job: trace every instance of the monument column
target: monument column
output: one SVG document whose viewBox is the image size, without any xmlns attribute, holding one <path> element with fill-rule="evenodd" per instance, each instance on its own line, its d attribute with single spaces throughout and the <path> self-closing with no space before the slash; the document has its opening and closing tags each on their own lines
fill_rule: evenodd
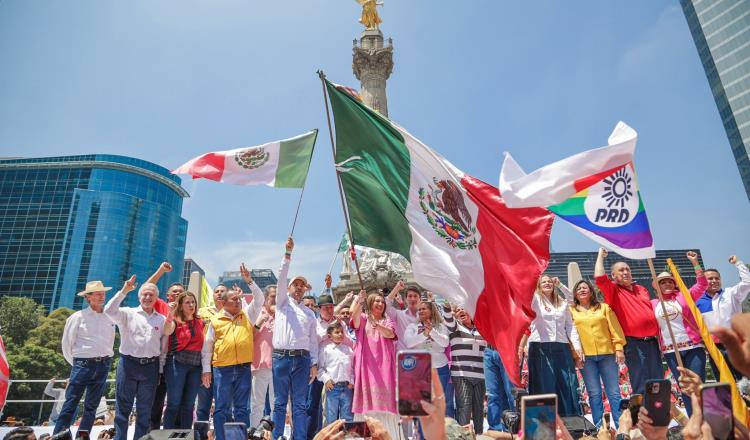
<svg viewBox="0 0 750 440">
<path fill-rule="evenodd" d="M 388 113 L 386 90 L 386 82 L 392 72 L 393 66 L 393 53 L 392 40 L 389 38 L 385 46 L 383 35 L 378 27 L 364 29 L 359 41 L 355 39 L 353 50 L 353 62 L 352 66 L 354 75 L 361 82 L 360 95 L 365 104 L 387 117 Z"/>
</svg>

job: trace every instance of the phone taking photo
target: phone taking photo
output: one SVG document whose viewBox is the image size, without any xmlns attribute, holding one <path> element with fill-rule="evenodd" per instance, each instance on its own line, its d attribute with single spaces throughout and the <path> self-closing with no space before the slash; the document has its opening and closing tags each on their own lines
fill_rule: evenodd
<svg viewBox="0 0 750 440">
<path fill-rule="evenodd" d="M 644 398 L 644 404 L 649 416 L 653 422 L 653 426 L 664 427 L 669 425 L 671 418 L 670 414 L 671 404 L 671 382 L 667 379 L 652 380 L 646 380 L 645 388 L 646 392 Z"/>
<path fill-rule="evenodd" d="M 398 413 L 402 416 L 423 416 L 427 415 L 419 401 L 423 400 L 431 403 L 432 387 L 431 356 L 429 352 L 424 350 L 404 350 L 397 353 L 397 393 Z"/>
<path fill-rule="evenodd" d="M 344 439 L 367 439 L 371 438 L 371 433 L 368 425 L 363 421 L 358 422 L 345 422 L 341 429 L 344 433 Z"/>
<path fill-rule="evenodd" d="M 732 408 L 732 401 L 731 386 L 727 383 L 701 384 L 700 391 L 704 420 L 710 426 L 714 439 L 723 440 L 734 440 L 734 418 Z"/>
<path fill-rule="evenodd" d="M 627 408 L 630 412 L 633 425 L 637 424 L 638 420 L 638 414 L 641 407 L 643 403 L 643 396 L 640 394 L 634 394 L 628 399 L 623 399 L 623 401 L 627 401 Z"/>
<path fill-rule="evenodd" d="M 521 424 L 524 434 L 524 438 L 538 440 L 554 440 L 556 437 L 557 395 L 553 394 L 538 395 L 524 396 L 521 400 Z"/>
</svg>

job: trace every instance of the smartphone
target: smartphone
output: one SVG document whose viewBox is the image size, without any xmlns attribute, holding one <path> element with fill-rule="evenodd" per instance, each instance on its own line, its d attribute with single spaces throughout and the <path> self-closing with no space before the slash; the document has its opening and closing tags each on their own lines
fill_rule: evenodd
<svg viewBox="0 0 750 440">
<path fill-rule="evenodd" d="M 546 394 L 542 395 L 536 395 L 524 396 L 521 400 L 521 424 L 524 434 L 524 438 L 544 440 L 554 440 L 556 437 L 557 395 L 553 394 Z"/>
<path fill-rule="evenodd" d="M 603 413 L 604 423 L 606 427 L 610 427 L 611 423 L 610 424 L 611 414 L 609 413 Z"/>
<path fill-rule="evenodd" d="M 703 384 L 700 388 L 704 420 L 711 428 L 714 438 L 720 440 L 734 440 L 734 420 L 732 408 L 732 401 L 731 386 L 727 383 L 713 383 L 711 384 Z"/>
<path fill-rule="evenodd" d="M 193 425 L 194 434 L 195 436 L 195 440 L 208 440 L 209 422 L 207 421 L 195 421 Z"/>
<path fill-rule="evenodd" d="M 371 435 L 369 427 L 363 420 L 359 422 L 345 422 L 342 428 L 344 435 L 344 439 L 367 439 L 371 438 Z"/>
<path fill-rule="evenodd" d="M 88 440 L 90 439 L 89 431 L 83 430 L 78 430 L 76 433 L 75 439 Z"/>
<path fill-rule="evenodd" d="M 640 394 L 633 394 L 628 400 L 628 404 L 627 408 L 630 412 L 632 421 L 634 426 L 638 421 L 638 414 L 641 407 L 643 403 L 643 396 Z"/>
<path fill-rule="evenodd" d="M 663 379 L 655 380 L 646 380 L 645 389 L 644 404 L 649 416 L 653 421 L 653 426 L 664 427 L 669 425 L 671 419 L 670 415 L 671 399 L 671 382 L 667 379 Z"/>
<path fill-rule="evenodd" d="M 420 401 L 424 400 L 431 403 L 432 384 L 431 357 L 430 352 L 423 350 L 402 350 L 397 353 L 397 402 L 399 416 L 425 416 L 427 414 L 422 407 Z"/>
<path fill-rule="evenodd" d="M 247 440 L 247 430 L 244 423 L 225 423 L 224 428 L 225 440 Z"/>
</svg>

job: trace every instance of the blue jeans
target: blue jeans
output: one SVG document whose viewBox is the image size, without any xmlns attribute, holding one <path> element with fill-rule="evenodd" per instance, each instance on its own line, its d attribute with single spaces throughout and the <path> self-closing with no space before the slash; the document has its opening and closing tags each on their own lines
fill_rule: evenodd
<svg viewBox="0 0 750 440">
<path fill-rule="evenodd" d="M 332 390 L 326 391 L 326 423 L 330 424 L 339 419 L 344 419 L 349 422 L 353 421 L 352 405 L 353 401 L 353 389 L 350 389 L 346 383 L 336 383 Z"/>
<path fill-rule="evenodd" d="M 309 390 L 310 360 L 309 355 L 300 356 L 282 355 L 274 352 L 272 361 L 274 394 L 275 392 L 272 418 L 274 423 L 273 438 L 277 438 L 283 435 L 287 403 L 291 394 L 292 404 L 292 419 L 293 435 L 292 440 L 305 440 L 307 432 L 306 402 Z"/>
<path fill-rule="evenodd" d="M 225 440 L 224 424 L 228 421 L 243 423 L 247 429 L 250 423 L 249 418 L 248 404 L 251 388 L 251 376 L 250 363 L 213 368 L 213 384 L 215 399 L 215 406 L 213 419 L 216 440 Z"/>
<path fill-rule="evenodd" d="M 306 411 L 308 420 L 307 435 L 307 440 L 312 440 L 313 438 L 322 427 L 322 413 L 321 398 L 324 383 L 316 379 L 308 386 L 309 390 L 307 398 Z"/>
<path fill-rule="evenodd" d="M 136 418 L 133 439 L 139 439 L 150 431 L 151 412 L 159 374 L 159 360 L 142 365 L 137 358 L 121 355 L 116 374 L 116 411 L 114 424 L 116 429 L 115 440 L 127 440 L 129 420 L 133 407 L 134 399 L 136 404 Z"/>
<path fill-rule="evenodd" d="M 687 350 L 681 350 L 680 353 L 684 367 L 694 372 L 700 376 L 702 382 L 706 381 L 706 353 L 703 347 L 698 347 Z M 665 358 L 675 380 L 679 380 L 680 374 L 675 354 L 673 353 L 665 353 Z M 682 393 L 682 399 L 688 416 L 692 416 L 692 404 L 690 395 Z"/>
<path fill-rule="evenodd" d="M 212 379 L 212 385 L 207 388 L 201 384 L 198 389 L 197 398 L 196 421 L 209 421 L 210 417 L 211 408 L 213 401 L 213 376 Z"/>
<path fill-rule="evenodd" d="M 201 385 L 201 366 L 192 366 L 176 361 L 172 356 L 168 356 L 164 368 L 164 373 L 167 390 L 167 405 L 163 421 L 164 429 L 192 429 L 193 411 L 198 390 Z"/>
<path fill-rule="evenodd" d="M 663 379 L 664 373 L 662 366 L 661 353 L 657 338 L 653 338 L 647 341 L 636 338 L 626 337 L 627 343 L 624 349 L 626 358 L 626 363 L 632 388 L 632 393 L 644 395 L 645 391 L 645 382 L 650 379 Z"/>
<path fill-rule="evenodd" d="M 512 393 L 512 386 L 505 371 L 503 364 L 497 351 L 487 346 L 484 352 L 484 369 L 485 381 L 488 398 L 488 402 L 487 417 L 490 430 L 507 431 L 507 430 L 501 419 L 504 410 L 514 410 L 514 401 Z"/>
<path fill-rule="evenodd" d="M 111 366 L 112 357 L 98 361 L 80 358 L 75 358 L 73 364 L 68 386 L 65 393 L 65 402 L 55 422 L 54 433 L 60 432 L 69 428 L 76 414 L 80 400 L 85 392 L 84 409 L 83 415 L 78 429 L 90 432 L 94 421 L 97 407 L 106 388 L 106 379 Z"/>
<path fill-rule="evenodd" d="M 450 367 L 446 365 L 442 367 L 437 369 L 438 375 L 444 392 L 446 404 L 446 417 L 456 418 L 455 417 L 454 387 L 451 378 Z"/>
<path fill-rule="evenodd" d="M 611 354 L 586 356 L 583 371 L 583 377 L 588 394 L 594 424 L 598 427 L 600 426 L 603 414 L 602 389 L 602 381 L 609 401 L 615 425 L 619 423 L 621 395 L 619 387 L 619 372 L 616 360 L 615 355 Z"/>
</svg>

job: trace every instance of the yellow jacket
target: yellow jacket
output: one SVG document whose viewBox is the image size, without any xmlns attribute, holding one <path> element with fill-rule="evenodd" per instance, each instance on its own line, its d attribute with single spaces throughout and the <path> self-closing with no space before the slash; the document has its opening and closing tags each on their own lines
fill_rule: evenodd
<svg viewBox="0 0 750 440">
<path fill-rule="evenodd" d="M 622 350 L 626 342 L 623 331 L 613 310 L 605 303 L 599 303 L 598 307 L 586 310 L 582 308 L 578 309 L 574 306 L 570 307 L 571 313 L 581 341 L 584 353 L 587 356 L 610 354 L 614 354 L 615 350 Z"/>
<path fill-rule="evenodd" d="M 217 313 L 211 320 L 211 324 L 214 334 L 214 346 L 212 360 L 212 365 L 216 367 L 229 366 L 247 363 L 251 363 L 253 358 L 253 327 L 244 311 L 232 318 L 225 313 Z"/>
</svg>

